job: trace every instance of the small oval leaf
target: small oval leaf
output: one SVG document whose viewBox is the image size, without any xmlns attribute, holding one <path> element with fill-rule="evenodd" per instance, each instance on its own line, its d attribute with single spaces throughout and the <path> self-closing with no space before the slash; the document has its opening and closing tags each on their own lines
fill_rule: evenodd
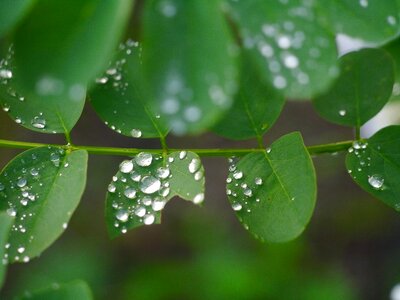
<svg viewBox="0 0 400 300">
<path fill-rule="evenodd" d="M 241 77 L 239 91 L 235 98 L 234 104 L 231 108 L 213 129 L 218 134 L 225 137 L 239 140 L 262 136 L 274 124 L 281 112 L 284 104 L 284 97 L 269 84 L 262 76 L 257 64 L 249 54 L 245 53 L 242 58 Z"/>
<path fill-rule="evenodd" d="M 142 76 L 141 53 L 141 49 L 138 43 L 130 40 L 120 45 L 118 54 L 107 70 L 104 75 L 96 80 L 97 86 L 90 94 L 90 100 L 95 110 L 106 124 L 112 129 L 124 135 L 136 138 L 150 138 L 166 136 L 168 130 L 164 128 L 160 120 L 151 110 L 149 103 L 150 96 L 148 91 L 145 87 L 146 83 Z"/>
<path fill-rule="evenodd" d="M 197 0 L 193 1 L 181 0 L 157 0 L 153 1 L 146 1 L 143 22 L 143 61 L 146 77 L 154 92 L 154 111 L 164 117 L 166 123 L 174 134 L 181 135 L 188 133 L 199 133 L 215 123 L 222 114 L 231 106 L 233 95 L 236 91 L 236 82 L 237 72 L 235 47 L 226 22 L 220 8 L 222 1 L 211 1 Z"/>
<path fill-rule="evenodd" d="M 238 22 L 240 34 L 243 40 L 244 47 L 249 49 L 256 59 L 264 77 L 277 89 L 282 90 L 285 96 L 296 99 L 307 99 L 325 90 L 337 76 L 338 71 L 336 65 L 336 47 L 334 37 L 318 22 L 313 5 L 313 1 L 296 0 L 286 1 L 267 1 L 263 0 L 243 1 L 230 0 L 231 13 L 234 19 Z"/>
<path fill-rule="evenodd" d="M 346 167 L 353 180 L 366 191 L 396 210 L 400 212 L 400 186 L 399 182 L 400 174 L 400 126 L 389 126 L 379 131 L 367 141 L 363 142 L 355 142 L 346 157 Z"/>
<path fill-rule="evenodd" d="M 50 0 L 37 1 L 31 12 L 18 28 L 14 37 L 14 48 L 10 50 L 15 53 L 13 62 L 7 58 L 3 63 L 7 62 L 5 77 L 0 77 L 0 101 L 9 114 L 16 122 L 29 129 L 47 133 L 61 133 L 68 132 L 73 128 L 80 116 L 85 102 L 87 84 L 104 68 L 111 55 L 118 41 L 131 10 L 132 0 L 118 0 L 114 1 L 98 0 L 77 1 L 65 0 L 54 1 Z"/>
<path fill-rule="evenodd" d="M 333 1 L 315 1 L 318 7 L 320 13 L 321 19 L 337 33 L 341 33 L 376 44 L 381 44 L 396 37 L 400 31 L 399 20 L 399 7 L 395 0 L 337 0 Z"/>
<path fill-rule="evenodd" d="M 108 188 L 106 203 L 106 219 L 109 233 L 111 237 L 116 237 L 122 233 L 126 233 L 128 229 L 132 229 L 144 225 L 160 224 L 161 220 L 161 212 L 169 200 L 175 196 L 179 196 L 196 204 L 201 204 L 204 199 L 204 170 L 199 157 L 195 153 L 183 151 L 171 153 L 164 160 L 161 155 L 142 152 L 137 155 L 131 160 L 125 160 L 120 164 L 119 171 L 114 177 Z"/>
<path fill-rule="evenodd" d="M 284 242 L 294 239 L 303 232 L 311 217 L 314 209 L 316 197 L 316 178 L 312 161 L 299 133 L 291 133 L 274 142 L 265 152 L 251 153 L 240 159 L 238 163 L 230 166 L 230 173 L 227 180 L 227 194 L 233 208 L 242 224 L 256 237 L 263 241 L 270 242 Z"/>
<path fill-rule="evenodd" d="M 16 299 L 43 300 L 51 300 L 55 299 L 60 300 L 92 300 L 93 296 L 90 288 L 87 283 L 81 280 L 76 280 L 69 283 L 62 284 L 54 283 L 49 287 L 38 291 L 26 292 L 25 295 Z"/>
<path fill-rule="evenodd" d="M 0 209 L 15 217 L 15 221 L 8 241 L 11 245 L 7 250 L 9 262 L 26 262 L 38 255 L 52 244 L 64 231 L 72 214 L 79 203 L 86 183 L 87 152 L 82 150 L 67 154 L 63 149 L 52 147 L 42 147 L 26 151 L 14 158 L 5 168 L 0 175 Z"/>
<path fill-rule="evenodd" d="M 385 51 L 378 49 L 365 49 L 347 54 L 340 59 L 341 73 L 338 79 L 330 90 L 324 94 L 314 99 L 313 103 L 315 108 L 320 115 L 331 122 L 342 125 L 359 127 L 378 113 L 388 101 L 391 95 L 394 82 L 394 64 L 392 59 Z"/>
<path fill-rule="evenodd" d="M 14 217 L 10 216 L 7 212 L 0 212 L 0 267 L 0 290 L 2 287 L 4 282 L 6 270 L 6 268 L 8 261 L 6 253 L 6 249 L 10 246 L 7 242 L 12 225 L 14 221 Z"/>
</svg>

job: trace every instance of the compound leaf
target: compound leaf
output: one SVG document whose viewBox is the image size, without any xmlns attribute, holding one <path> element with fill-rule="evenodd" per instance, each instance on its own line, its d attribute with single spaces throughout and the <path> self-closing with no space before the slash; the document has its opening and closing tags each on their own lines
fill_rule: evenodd
<svg viewBox="0 0 400 300">
<path fill-rule="evenodd" d="M 9 236 L 7 254 L 10 262 L 26 262 L 38 255 L 52 244 L 64 231 L 73 212 L 78 205 L 84 189 L 86 180 L 87 158 L 87 152 L 82 150 L 66 153 L 63 149 L 52 147 L 43 147 L 26 151 L 14 158 L 5 168 L 0 175 L 0 210 L 5 211 L 11 216 L 15 216 L 15 221 Z"/>
<path fill-rule="evenodd" d="M 254 60 L 250 55 L 246 54 L 242 57 L 240 84 L 239 91 L 235 98 L 234 104 L 217 125 L 212 129 L 218 134 L 231 139 L 247 139 L 262 136 L 274 123 L 280 114 L 284 104 L 284 96 L 277 91 L 261 76 L 260 70 Z"/>
<path fill-rule="evenodd" d="M 378 49 L 364 49 L 359 51 L 348 53 L 340 59 L 341 73 L 338 79 L 332 88 L 324 94 L 314 99 L 314 107 L 321 116 L 330 121 L 342 125 L 359 127 L 369 120 L 379 112 L 388 101 L 392 92 L 394 81 L 394 64 L 392 59 L 385 51 Z"/>
<path fill-rule="evenodd" d="M 366 142 L 355 142 L 347 155 L 346 164 L 348 171 L 354 181 L 366 191 L 396 210 L 400 212 L 400 126 L 389 126 L 379 131 Z"/>
<path fill-rule="evenodd" d="M 126 232 L 129 229 L 144 225 L 159 224 L 161 221 L 161 211 L 172 197 L 179 196 L 196 204 L 201 204 L 204 199 L 204 170 L 200 159 L 196 154 L 191 152 L 182 151 L 169 154 L 165 159 L 160 155 L 142 152 L 137 155 L 131 160 L 125 160 L 120 164 L 119 171 L 114 177 L 108 188 L 106 203 L 106 219 L 109 232 L 112 238 Z"/>
<path fill-rule="evenodd" d="M 6 252 L 6 248 L 8 247 L 7 243 L 11 227 L 14 221 L 14 217 L 13 217 L 9 215 L 5 212 L 0 212 L 0 260 L 1 258 L 0 265 L 0 290 L 4 282 L 6 270 L 7 261 L 7 257 L 5 256 Z"/>
<path fill-rule="evenodd" d="M 117 56 L 105 73 L 103 77 L 98 78 L 96 87 L 90 94 L 90 100 L 95 110 L 111 129 L 127 136 L 149 138 L 165 136 L 168 132 L 160 121 L 152 111 L 149 104 L 149 99 L 150 95 L 148 91 L 145 87 L 146 83 L 143 78 L 141 70 L 141 49 L 138 43 L 128 39 L 127 42 L 121 45 Z"/>
<path fill-rule="evenodd" d="M 55 299 L 60 300 L 92 300 L 93 296 L 90 288 L 87 283 L 81 280 L 76 280 L 70 283 L 60 284 L 54 284 L 47 288 L 37 291 L 31 292 L 27 292 L 26 295 L 19 297 L 20 300 L 26 299 L 33 300 L 51 300 Z"/>
<path fill-rule="evenodd" d="M 319 24 L 311 1 L 298 0 L 286 1 L 259 0 L 249 1 L 240 1 L 230 0 L 231 15 L 238 22 L 240 34 L 243 40 L 244 47 L 250 49 L 262 71 L 263 76 L 269 80 L 276 89 L 282 90 L 287 97 L 307 99 L 325 90 L 336 77 L 338 72 L 336 65 L 336 47 L 334 37 Z"/>
<path fill-rule="evenodd" d="M 399 7 L 395 0 L 387 0 L 383 1 L 379 0 L 337 0 L 333 1 L 314 1 L 317 5 L 324 22 L 333 29 L 337 33 L 341 33 L 373 43 L 377 44 L 381 44 L 397 36 L 400 30 L 399 21 Z"/>
<path fill-rule="evenodd" d="M 157 0 L 146 2 L 143 20 L 144 24 L 143 37 L 143 62 L 145 75 L 154 92 L 154 111 L 163 117 L 173 133 L 180 135 L 187 133 L 197 133 L 203 131 L 215 123 L 218 119 L 231 105 L 233 96 L 236 91 L 236 82 L 237 72 L 235 47 L 223 14 L 220 9 L 221 1 L 199 0 L 192 1 L 182 0 Z"/>
<path fill-rule="evenodd" d="M 90 0 L 86 1 L 72 0 L 63 0 L 57 1 L 43 0 L 37 2 L 30 14 L 21 24 L 15 34 L 14 41 L 14 47 L 10 49 L 8 56 L 0 65 L 1 72 L 0 81 L 0 101 L 11 117 L 18 123 L 32 130 L 49 133 L 63 133 L 71 130 L 81 115 L 85 100 L 87 86 L 96 75 L 105 67 L 105 63 L 110 57 L 129 15 L 132 2 L 131 0 Z"/>
<path fill-rule="evenodd" d="M 229 200 L 239 219 L 245 228 L 262 241 L 273 242 L 284 242 L 295 238 L 303 232 L 313 213 L 316 197 L 316 180 L 314 168 L 308 152 L 299 133 L 291 133 L 274 142 L 270 148 L 263 152 L 255 152 L 242 157 L 237 164 L 231 165 L 227 182 L 227 192 Z"/>
</svg>

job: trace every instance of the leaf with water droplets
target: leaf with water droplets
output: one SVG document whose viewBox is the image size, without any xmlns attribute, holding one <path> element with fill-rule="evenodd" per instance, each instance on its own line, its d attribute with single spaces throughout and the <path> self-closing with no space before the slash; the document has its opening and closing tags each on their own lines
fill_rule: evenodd
<svg viewBox="0 0 400 300">
<path fill-rule="evenodd" d="M 334 38 L 318 21 L 311 1 L 306 0 L 274 1 L 257 0 L 249 1 L 240 1 L 230 0 L 230 12 L 239 25 L 239 30 L 245 48 L 249 49 L 256 60 L 264 77 L 277 89 L 282 90 L 287 97 L 298 99 L 307 99 L 325 90 L 337 76 L 336 57 L 336 47 Z"/>
<path fill-rule="evenodd" d="M 340 59 L 341 73 L 338 79 L 329 91 L 313 100 L 314 107 L 321 116 L 330 121 L 342 125 L 359 127 L 369 120 L 379 112 L 387 102 L 391 96 L 394 80 L 394 65 L 392 59 L 385 51 L 378 49 L 364 49 L 359 51 L 350 53 L 344 56 Z"/>
<path fill-rule="evenodd" d="M 291 133 L 274 142 L 270 148 L 263 152 L 255 152 L 247 155 L 240 159 L 238 163 L 233 163 L 230 168 L 230 172 L 227 182 L 227 194 L 232 206 L 243 226 L 259 239 L 268 242 L 284 242 L 295 238 L 301 234 L 310 220 L 314 209 L 316 197 L 316 180 L 314 168 L 308 152 L 299 133 Z"/>
<path fill-rule="evenodd" d="M 7 243 L 10 230 L 12 225 L 14 221 L 14 217 L 10 216 L 7 212 L 0 212 L 0 290 L 2 286 L 3 285 L 6 271 L 6 267 L 8 260 L 7 261 L 6 251 L 9 246 L 9 244 Z"/>
<path fill-rule="evenodd" d="M 87 162 L 87 152 L 82 150 L 66 153 L 63 149 L 54 147 L 42 147 L 26 151 L 14 158 L 4 169 L 0 175 L 0 210 L 5 211 L 11 216 L 16 217 L 8 241 L 10 245 L 7 251 L 9 262 L 27 262 L 32 258 L 38 255 L 48 247 L 61 235 L 79 202 L 85 186 Z"/>
<path fill-rule="evenodd" d="M 221 1 L 154 0 L 145 2 L 143 22 L 143 63 L 145 76 L 154 92 L 152 99 L 154 109 L 171 129 L 174 134 L 197 133 L 203 131 L 215 123 L 222 114 L 231 106 L 233 95 L 236 91 L 236 84 L 237 72 L 235 47 L 226 22 L 220 8 Z"/>
<path fill-rule="evenodd" d="M 27 13 L 34 2 L 33 0 L 2 0 L 0 3 L 0 36 L 5 34 L 9 31 L 21 20 L 23 16 Z"/>
<path fill-rule="evenodd" d="M 14 46 L 10 50 L 7 58 L 1 61 L 0 66 L 0 75 L 0 101 L 3 107 L 18 124 L 35 131 L 50 133 L 60 133 L 69 132 L 74 126 L 81 115 L 85 100 L 87 87 L 98 73 L 104 68 L 107 60 L 111 58 L 112 52 L 119 39 L 130 12 L 132 0 L 111 1 L 95 0 L 80 1 L 62 0 L 56 1 L 44 0 L 37 1 L 31 12 L 23 21 L 16 32 L 13 40 Z"/>
<path fill-rule="evenodd" d="M 315 1 L 319 11 L 320 20 L 333 29 L 337 33 L 342 33 L 352 37 L 376 44 L 381 44 L 397 36 L 400 30 L 399 21 L 399 6 L 395 0 L 336 0 L 334 1 Z"/>
<path fill-rule="evenodd" d="M 270 85 L 270 83 L 263 78 L 257 65 L 252 57 L 246 53 L 242 57 L 241 77 L 239 91 L 236 97 L 233 105 L 220 122 L 213 129 L 216 133 L 225 137 L 235 139 L 247 139 L 263 135 L 274 123 L 280 114 L 284 104 L 284 97 Z"/>
<path fill-rule="evenodd" d="M 349 150 L 346 160 L 346 166 L 349 173 L 356 183 L 366 191 L 396 210 L 400 212 L 400 126 L 389 126 L 379 131 L 367 141 L 363 142 L 355 142 Z"/>
<path fill-rule="evenodd" d="M 118 54 L 103 76 L 96 79 L 96 87 L 90 94 L 90 100 L 95 110 L 106 124 L 112 129 L 122 134 L 136 138 L 150 138 L 164 136 L 167 134 L 168 130 L 163 127 L 162 123 L 156 114 L 152 112 L 148 104 L 150 95 L 149 91 L 145 87 L 147 83 L 143 80 L 141 60 L 141 50 L 139 43 L 129 40 L 120 45 Z"/>
<path fill-rule="evenodd" d="M 161 155 L 142 152 L 137 155 L 131 160 L 126 160 L 121 163 L 119 167 L 119 171 L 113 178 L 112 182 L 109 184 L 106 202 L 106 219 L 109 233 L 112 237 L 116 237 L 122 233 L 126 233 L 128 229 L 132 229 L 144 225 L 160 224 L 161 220 L 161 212 L 169 200 L 175 196 L 179 196 L 196 204 L 202 203 L 204 199 L 204 170 L 199 157 L 195 154 L 191 152 L 182 151 L 172 153 L 164 159 Z"/>
<path fill-rule="evenodd" d="M 54 283 L 50 286 L 46 288 L 36 291 L 30 292 L 25 292 L 23 296 L 16 298 L 21 300 L 25 299 L 36 300 L 55 300 L 53 299 L 62 300 L 92 300 L 93 296 L 90 288 L 87 283 L 81 280 L 74 280 L 74 281 L 67 283 L 62 284 Z"/>
</svg>

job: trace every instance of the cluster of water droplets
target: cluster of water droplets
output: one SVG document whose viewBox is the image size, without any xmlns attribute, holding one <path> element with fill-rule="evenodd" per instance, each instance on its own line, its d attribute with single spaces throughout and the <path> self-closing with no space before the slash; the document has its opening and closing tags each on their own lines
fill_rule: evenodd
<svg viewBox="0 0 400 300">
<path fill-rule="evenodd" d="M 251 209 L 255 206 L 255 203 L 259 203 L 260 199 L 256 197 L 258 190 L 262 187 L 264 183 L 262 178 L 260 177 L 253 178 L 249 180 L 244 172 L 237 167 L 237 162 L 236 158 L 229 158 L 229 174 L 226 180 L 227 186 L 226 192 L 232 203 L 232 208 L 234 211 L 251 213 Z"/>
<path fill-rule="evenodd" d="M 8 215 L 15 218 L 14 223 L 11 229 L 11 234 L 14 238 L 11 240 L 22 240 L 32 242 L 35 238 L 30 231 L 32 225 L 35 221 L 40 210 L 46 191 L 46 183 L 49 179 L 49 174 L 54 173 L 62 177 L 62 170 L 59 168 L 67 168 L 69 163 L 65 162 L 63 166 L 60 165 L 63 160 L 64 150 L 53 148 L 51 152 L 40 153 L 36 154 L 33 153 L 28 157 L 19 160 L 17 166 L 13 169 L 6 169 L 0 176 L 0 197 L 1 205 L 6 211 Z M 20 243 L 15 245 L 10 242 L 6 245 L 6 250 L 3 259 L 3 264 L 7 264 L 9 260 L 16 261 L 27 262 L 31 259 L 25 253 L 25 248 L 29 245 Z M 67 229 L 67 223 L 63 223 L 62 228 Z M 24 235 L 24 238 L 18 238 L 18 235 Z"/>
<path fill-rule="evenodd" d="M 355 180 L 361 172 L 370 172 L 369 170 L 371 166 L 371 155 L 370 157 L 371 151 L 367 148 L 369 147 L 367 142 L 355 141 L 352 146 L 348 150 L 349 153 L 357 158 L 357 164 L 353 168 L 348 170 L 348 172 Z M 372 173 L 367 175 L 367 180 L 369 185 L 376 190 L 381 190 L 385 189 L 384 183 L 386 178 L 381 174 Z"/>
<path fill-rule="evenodd" d="M 141 48 L 138 42 L 129 39 L 125 42 L 120 44 L 119 47 L 118 59 L 110 63 L 110 65 L 102 77 L 97 78 L 96 81 L 97 84 L 106 88 L 111 88 L 122 96 L 127 96 L 124 101 L 126 105 L 129 105 L 131 100 L 127 95 L 127 90 L 130 83 L 126 79 L 126 65 L 129 60 L 131 55 L 137 55 L 141 56 Z M 125 123 L 122 123 L 117 126 L 106 120 L 105 124 L 118 133 L 122 132 L 122 128 L 126 127 Z M 130 135 L 135 138 L 140 138 L 142 135 L 142 131 L 137 128 L 131 128 L 130 131 Z M 112 112 L 117 116 L 119 112 L 117 109 Z"/>
<path fill-rule="evenodd" d="M 148 225 L 154 224 L 158 217 L 159 212 L 163 209 L 167 201 L 166 198 L 170 192 L 168 178 L 172 177 L 169 168 L 162 166 L 162 156 L 141 152 L 133 160 L 126 160 L 121 163 L 119 169 L 119 173 L 114 177 L 108 188 L 109 196 L 114 213 L 115 222 L 114 226 L 120 229 L 123 234 L 127 231 L 126 223 L 131 222 L 134 227 L 141 224 Z"/>
</svg>

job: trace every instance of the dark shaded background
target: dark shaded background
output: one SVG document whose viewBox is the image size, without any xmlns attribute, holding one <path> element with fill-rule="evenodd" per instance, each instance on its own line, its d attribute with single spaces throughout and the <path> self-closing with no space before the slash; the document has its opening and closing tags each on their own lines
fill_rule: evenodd
<svg viewBox="0 0 400 300">
<path fill-rule="evenodd" d="M 315 213 L 305 233 L 294 242 L 277 245 L 265 245 L 253 239 L 236 219 L 225 195 L 225 180 L 227 173 L 227 162 L 222 158 L 207 158 L 203 160 L 206 170 L 207 188 L 205 206 L 201 208 L 175 198 L 164 211 L 162 224 L 138 229 L 112 241 L 107 236 L 104 218 L 104 200 L 107 186 L 123 157 L 90 156 L 88 184 L 83 198 L 64 235 L 39 258 L 27 264 L 11 265 L 3 294 L 5 299 L 29 289 L 46 285 L 50 282 L 64 282 L 77 278 L 87 280 L 94 291 L 96 299 L 387 299 L 393 286 L 400 281 L 400 217 L 393 211 L 358 188 L 347 174 L 344 165 L 344 155 L 322 155 L 314 158 L 318 179 L 318 200 Z M 301 131 L 307 145 L 343 140 L 352 138 L 351 130 L 328 124 L 317 116 L 308 102 L 288 102 L 278 122 L 265 138 L 267 144 L 284 134 L 296 130 Z M 135 140 L 114 133 L 101 122 L 88 104 L 80 121 L 71 134 L 76 144 L 150 148 L 159 147 L 158 140 Z M 50 143 L 64 143 L 63 136 L 35 134 L 13 123 L 4 112 L 0 112 L 0 138 Z M 168 144 L 172 147 L 246 147 L 255 145 L 255 141 L 233 142 L 210 134 L 185 138 L 169 137 Z M 19 151 L 0 149 L 0 167 Z"/>
</svg>

